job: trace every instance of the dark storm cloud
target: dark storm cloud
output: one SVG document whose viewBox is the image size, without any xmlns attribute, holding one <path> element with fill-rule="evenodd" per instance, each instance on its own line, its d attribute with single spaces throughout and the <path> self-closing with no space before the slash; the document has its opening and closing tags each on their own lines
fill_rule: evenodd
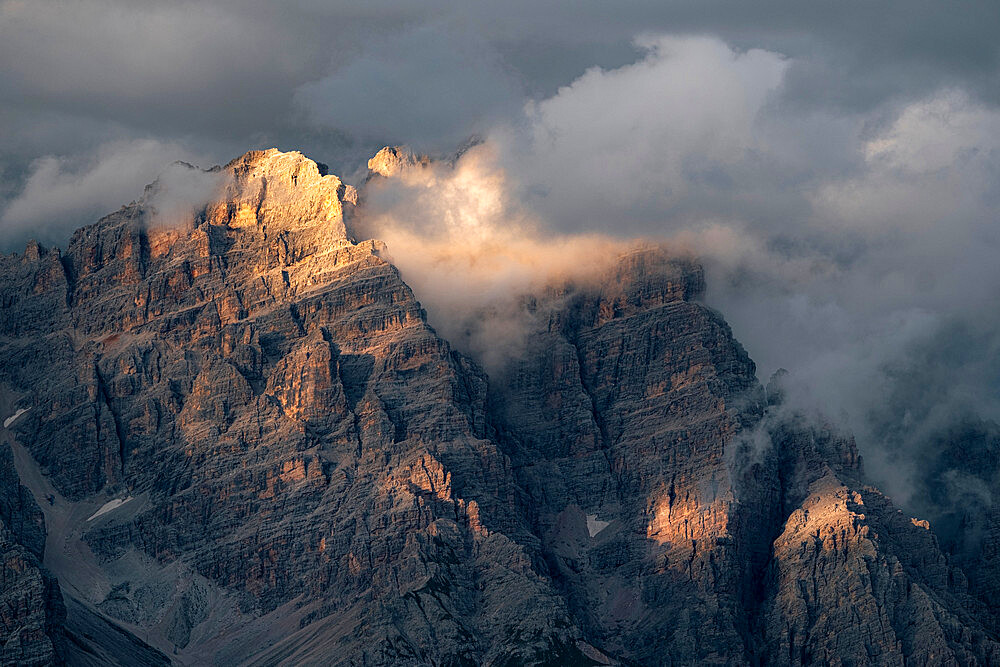
<svg viewBox="0 0 1000 667">
<path fill-rule="evenodd" d="M 408 143 L 418 149 L 431 150 L 444 146 L 457 146 L 472 134 L 488 131 L 494 123 L 511 117 L 518 112 L 523 95 L 513 74 L 506 69 L 498 56 L 476 35 L 463 28 L 444 24 L 422 26 L 371 44 L 372 48 L 318 81 L 308 83 L 298 89 L 295 101 L 310 122 L 332 128 L 347 128 L 364 140 L 397 144 Z"/>
<path fill-rule="evenodd" d="M 477 110 L 519 106 L 523 89 L 533 98 L 547 97 L 592 66 L 618 67 L 636 59 L 632 39 L 640 32 L 715 34 L 738 49 L 764 48 L 795 59 L 786 81 L 787 94 L 804 103 L 871 109 L 892 98 L 920 95 L 946 84 L 959 86 L 992 104 L 998 97 L 996 25 L 1000 24 L 1000 6 L 993 2 L 966 3 L 860 2 L 835 3 L 703 1 L 643 2 L 447 2 L 405 3 L 287 2 L 161 2 L 6 0 L 0 7 L 0 104 L 3 108 L 3 159 L 21 172 L 37 156 L 77 152 L 82 141 L 64 141 L 58 131 L 24 146 L 11 136 L 36 134 L 31 117 L 62 114 L 67 124 L 104 123 L 117 139 L 155 138 L 200 143 L 210 139 L 223 157 L 250 144 L 280 144 L 318 138 L 314 128 L 299 123 L 291 101 L 296 90 L 338 92 L 309 116 L 346 135 L 384 129 L 387 139 L 406 130 L 410 142 L 433 141 L 481 126 Z M 424 88 L 429 94 L 412 115 L 406 115 L 405 93 Z M 402 101 L 395 117 L 381 103 L 395 91 Z M 383 77 L 359 87 L 352 78 L 363 74 Z M 442 119 L 456 120 L 453 130 L 441 132 Z M 454 57 L 467 61 L 468 71 L 457 71 Z M 346 143 L 338 139 L 321 148 L 335 150 Z M 453 87 L 441 91 L 445 75 L 450 75 Z M 439 93 L 439 108 L 433 109 L 433 92 Z M 336 84 L 356 84 L 340 91 Z"/>
<path fill-rule="evenodd" d="M 196 2 L 156 3 L 99 1 L 58 3 L 42 1 L 5 3 L 0 26 L 0 58 L 4 63 L 2 78 L 4 103 L 28 109 L 58 110 L 80 116 L 96 117 L 155 132 L 205 132 L 243 136 L 269 124 L 286 108 L 286 99 L 299 81 L 320 73 L 326 59 L 319 34 L 305 23 L 254 7 Z"/>
</svg>

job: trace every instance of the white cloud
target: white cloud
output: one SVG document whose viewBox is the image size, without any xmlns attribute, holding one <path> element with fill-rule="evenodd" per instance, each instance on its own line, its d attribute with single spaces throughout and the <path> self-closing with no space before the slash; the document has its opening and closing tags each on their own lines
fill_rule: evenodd
<svg viewBox="0 0 1000 667">
<path fill-rule="evenodd" d="M 754 130 L 756 118 L 782 80 L 788 62 L 778 54 L 755 49 L 739 54 L 717 39 L 704 37 L 646 37 L 637 41 L 645 56 L 636 63 L 614 70 L 591 69 L 550 98 L 528 104 L 527 111 L 527 145 L 515 146 L 508 158 L 509 169 L 519 171 L 530 184 L 533 204 L 548 218 L 566 227 L 602 227 L 632 221 L 633 227 L 649 229 L 653 223 L 671 224 L 663 215 L 706 190 L 729 188 L 728 170 L 745 162 L 758 145 Z"/>
<path fill-rule="evenodd" d="M 639 61 L 614 70 L 592 69 L 550 97 L 530 103 L 522 120 L 491 132 L 487 146 L 460 161 L 455 172 L 433 169 L 374 198 L 397 262 L 448 338 L 469 341 L 471 350 L 509 352 L 524 331 L 504 299 L 548 277 L 546 261 L 586 267 L 614 256 L 617 243 L 574 243 L 587 230 L 625 238 L 647 234 L 692 247 L 707 263 L 708 303 L 720 309 L 759 366 L 763 380 L 780 365 L 789 368 L 797 404 L 820 409 L 854 431 L 876 474 L 903 499 L 918 468 L 919 442 L 950 419 L 972 412 L 1000 420 L 999 375 L 1000 315 L 993 306 L 1000 289 L 1000 229 L 996 213 L 1000 199 L 1000 113 L 952 89 L 869 113 L 820 113 L 794 105 L 780 95 L 791 60 L 765 51 L 737 52 L 717 39 L 661 37 L 643 39 Z"/>
<path fill-rule="evenodd" d="M 55 156 L 40 157 L 34 164 L 24 187 L 5 209 L 0 220 L 0 237 L 5 245 L 30 238 L 64 244 L 70 232 L 80 226 L 94 222 L 100 217 L 141 196 L 145 185 L 149 184 L 174 160 L 198 161 L 197 157 L 179 145 L 148 139 L 125 142 L 113 142 L 102 145 L 93 155 L 73 161 Z"/>
<path fill-rule="evenodd" d="M 549 232 L 513 195 L 508 174 L 498 165 L 493 144 L 472 147 L 454 166 L 445 163 L 415 164 L 391 179 L 375 179 L 369 183 L 357 233 L 386 241 L 393 262 L 427 311 L 432 325 L 449 341 L 475 356 L 494 377 L 504 371 L 508 360 L 522 352 L 524 339 L 536 326 L 533 315 L 524 308 L 523 295 L 537 293 L 555 281 L 592 279 L 626 247 L 624 243 L 599 234 L 560 235 Z"/>
<path fill-rule="evenodd" d="M 875 168 L 892 169 L 915 174 L 926 174 L 957 167 L 981 159 L 984 153 L 995 152 L 1000 146 L 1000 116 L 994 111 L 974 103 L 961 91 L 947 90 L 929 99 L 920 101 L 905 107 L 887 132 L 865 145 L 866 160 Z"/>
<path fill-rule="evenodd" d="M 144 202 L 149 208 L 149 217 L 145 224 L 158 227 L 185 227 L 193 222 L 198 212 L 211 202 L 218 199 L 231 179 L 231 174 L 228 170 L 206 171 L 183 162 L 175 162 L 164 168 L 157 178 L 150 192 L 144 196 Z"/>
</svg>

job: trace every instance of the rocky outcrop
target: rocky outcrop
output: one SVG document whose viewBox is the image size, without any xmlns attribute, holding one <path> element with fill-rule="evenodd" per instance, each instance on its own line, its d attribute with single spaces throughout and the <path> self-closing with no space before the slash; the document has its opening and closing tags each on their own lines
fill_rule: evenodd
<svg viewBox="0 0 1000 667">
<path fill-rule="evenodd" d="M 995 664 L 1000 658 L 1000 646 L 973 615 L 982 611 L 966 592 L 964 577 L 941 553 L 927 523 L 905 517 L 875 490 L 852 491 L 829 472 L 809 486 L 807 498 L 789 517 L 774 546 L 765 616 L 768 653 L 773 664 L 803 665 L 808 664 Z"/>
<path fill-rule="evenodd" d="M 423 662 L 544 664 L 598 652 L 586 643 L 550 582 L 533 568 L 530 530 L 520 516 L 509 461 L 489 434 L 485 375 L 431 331 L 415 298 L 374 242 L 350 243 L 343 224 L 343 185 L 300 155 L 266 151 L 246 154 L 223 169 L 229 175 L 218 198 L 180 228 L 153 227 L 141 201 L 77 232 L 49 282 L 34 288 L 50 268 L 43 259 L 17 258 L 19 282 L 6 294 L 5 326 L 24 367 L 5 370 L 5 381 L 34 407 L 19 434 L 61 496 L 78 503 L 127 499 L 83 526 L 83 540 L 104 574 L 90 603 L 123 623 L 151 627 L 167 651 L 200 651 L 198 625 L 215 612 L 181 602 L 123 564 L 142 556 L 165 568 L 182 564 L 224 592 L 238 615 L 292 614 L 305 628 L 322 621 L 330 632 L 297 639 L 290 655 L 308 653 L 334 636 L 345 663 L 394 664 Z M 39 312 L 36 336 L 20 336 L 21 312 Z"/>
<path fill-rule="evenodd" d="M 743 606 L 754 595 L 748 586 L 766 558 L 769 510 L 762 515 L 757 511 L 770 500 L 756 488 L 743 490 L 728 458 L 738 433 L 755 425 L 763 409 L 763 395 L 754 377 L 754 366 L 719 316 L 694 301 L 704 287 L 700 268 L 691 262 L 671 258 L 660 248 L 639 248 L 621 258 L 597 289 L 567 287 L 554 302 L 546 330 L 531 336 L 531 348 L 499 391 L 504 423 L 515 453 L 515 466 L 554 577 L 589 634 L 608 652 L 643 664 L 662 662 L 724 662 L 747 653 L 749 632 Z"/>
<path fill-rule="evenodd" d="M 903 516 L 867 485 L 853 440 L 783 407 L 777 387 L 764 392 L 751 361 L 720 315 L 697 301 L 705 283 L 698 263 L 657 246 L 639 246 L 609 261 L 606 273 L 584 283 L 555 284 L 521 299 L 537 328 L 502 374 L 492 378 L 429 327 L 420 304 L 375 240 L 354 241 L 345 219 L 358 194 L 301 154 L 253 151 L 216 170 L 188 174 L 210 183 L 210 201 L 169 226 L 156 212 L 170 196 L 167 182 L 152 185 L 143 199 L 76 233 L 65 253 L 30 245 L 23 255 L 0 257 L 0 382 L 26 411 L 12 427 L 37 466 L 37 487 L 53 497 L 40 508 L 58 521 L 45 557 L 67 590 L 77 654 L 110 655 L 122 650 L 151 665 L 175 655 L 184 663 L 396 665 L 797 664 L 989 663 L 999 658 L 986 607 L 926 527 Z M 45 539 L 38 507 L 23 490 L 0 496 L 0 516 L 32 589 L 31 617 L 58 654 L 58 596 L 37 565 Z M 394 178 L 417 159 L 402 149 L 385 149 L 369 163 L 370 178 Z"/>
<path fill-rule="evenodd" d="M 42 512 L 28 490 L 19 483 L 9 446 L 0 442 L 0 582 L 0 664 L 32 666 L 63 664 L 66 652 L 63 625 L 66 614 L 57 580 L 41 565 L 45 544 L 45 526 Z"/>
<path fill-rule="evenodd" d="M 399 176 L 405 169 L 420 164 L 429 164 L 428 158 L 414 155 L 408 148 L 401 146 L 385 147 L 369 160 L 367 164 L 369 179 L 378 176 L 388 178 Z"/>
</svg>

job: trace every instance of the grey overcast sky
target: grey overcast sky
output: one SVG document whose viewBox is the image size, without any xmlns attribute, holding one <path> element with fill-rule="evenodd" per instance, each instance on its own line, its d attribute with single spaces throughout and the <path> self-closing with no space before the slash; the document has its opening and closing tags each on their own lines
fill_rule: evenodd
<svg viewBox="0 0 1000 667">
<path fill-rule="evenodd" d="M 702 254 L 709 274 L 708 303 L 721 309 L 760 367 L 762 378 L 784 365 L 826 412 L 854 430 L 874 472 L 905 499 L 930 435 L 958 419 L 1000 419 L 1000 220 L 1000 2 L 907 0 L 731 0 L 432 2 L 244 1 L 1 0 L 0 16 L 0 250 L 19 248 L 30 235 L 63 247 L 72 230 L 135 198 L 174 159 L 210 166 L 260 146 L 300 151 L 349 175 L 382 145 L 404 143 L 422 151 L 447 155 L 473 134 L 486 138 L 507 198 L 554 236 L 586 232 L 679 239 Z"/>
<path fill-rule="evenodd" d="M 766 49 L 791 60 L 779 93 L 783 106 L 832 114 L 869 113 L 871 122 L 882 122 L 900 106 L 944 88 L 956 88 L 990 109 L 1000 102 L 1000 2 L 901 0 L 828 2 L 708 0 L 610 2 L 606 0 L 479 2 L 474 0 L 415 2 L 264 1 L 2 0 L 0 12 L 0 211 L 22 198 L 31 175 L 40 172 L 38 183 L 56 184 L 62 196 L 75 200 L 74 184 L 100 161 L 117 160 L 131 168 L 133 182 L 115 187 L 91 175 L 82 218 L 50 201 L 37 216 L 24 205 L 4 214 L 5 238 L 20 243 L 28 222 L 54 242 L 102 206 L 115 206 L 123 192 L 154 172 L 159 161 L 182 156 L 209 162 L 223 161 L 251 147 L 297 148 L 342 170 L 354 166 L 374 145 L 405 142 L 419 149 L 447 151 L 470 134 L 486 132 L 499 122 L 517 121 L 527 99 L 546 99 L 593 67 L 615 69 L 640 58 L 634 39 L 641 34 L 715 35 L 735 50 Z"/>
</svg>

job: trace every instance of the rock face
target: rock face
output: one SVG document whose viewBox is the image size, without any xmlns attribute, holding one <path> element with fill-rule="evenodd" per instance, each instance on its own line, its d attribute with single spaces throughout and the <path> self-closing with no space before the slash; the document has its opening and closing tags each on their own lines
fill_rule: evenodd
<svg viewBox="0 0 1000 667">
<path fill-rule="evenodd" d="M 654 246 L 638 247 L 615 260 L 606 276 L 585 285 L 561 284 L 524 301 L 541 326 L 504 376 L 492 379 L 437 334 L 377 240 L 352 241 L 345 219 L 358 200 L 354 191 L 298 153 L 252 152 L 211 173 L 216 193 L 192 218 L 166 228 L 152 214 L 161 186 L 151 185 L 145 198 L 76 233 L 65 253 L 31 245 L 24 254 L 0 258 L 0 383 L 22 413 L 11 428 L 28 453 L 18 469 L 42 501 L 36 505 L 9 468 L 0 505 L 0 545 L 17 573 L 3 589 L 24 604 L 11 617 L 23 639 L 5 646 L 41 663 L 59 661 L 64 613 L 57 586 L 40 566 L 45 536 L 39 505 L 51 524 L 44 562 L 59 578 L 68 601 L 70 634 L 90 637 L 106 657 L 124 645 L 151 665 L 174 655 L 181 664 L 512 665 L 992 663 L 1000 657 L 985 607 L 926 527 L 913 523 L 864 481 L 853 441 L 792 414 L 756 382 L 754 365 L 720 316 L 696 301 L 704 286 L 700 266 Z M 368 166 L 382 178 L 393 178 L 409 154 L 386 148 Z"/>
<path fill-rule="evenodd" d="M 773 544 L 771 561 L 766 572 L 761 634 L 767 643 L 767 654 L 782 664 L 996 664 L 1000 647 L 989 628 L 988 613 L 969 588 L 966 575 L 943 554 L 927 522 L 906 516 L 877 490 L 859 483 L 853 444 L 840 441 L 829 432 L 806 427 L 800 419 L 779 423 L 774 438 L 777 454 L 785 459 L 782 468 L 791 472 L 783 481 L 786 498 L 782 531 Z"/>
<path fill-rule="evenodd" d="M 266 650 L 275 659 L 328 661 L 333 652 L 350 662 L 389 664 L 434 662 L 514 664 L 573 660 L 592 649 L 571 621 L 562 599 L 532 567 L 529 530 L 519 513 L 508 460 L 491 437 L 486 410 L 486 377 L 428 327 L 417 302 L 392 266 L 378 257 L 378 242 L 349 243 L 343 222 L 343 185 L 298 154 L 249 153 L 224 168 L 233 175 L 218 198 L 183 229 L 149 228 L 142 203 L 125 208 L 75 235 L 64 257 L 53 254 L 6 259 L 17 282 L 5 294 L 5 335 L 17 341 L 3 351 L 20 363 L 4 370 L 4 381 L 32 407 L 18 433 L 62 498 L 98 506 L 114 497 L 131 499 L 88 523 L 80 535 L 102 576 L 73 586 L 91 596 L 86 602 L 124 623 L 152 628 L 167 648 L 188 649 L 197 627 L 214 613 L 209 598 L 225 595 L 233 613 L 255 616 L 281 609 L 304 627 Z M 179 563 L 214 587 L 204 594 L 136 576 L 123 564 L 144 557 L 166 568 Z M 234 636 L 232 652 L 248 648 Z"/>
<path fill-rule="evenodd" d="M 369 160 L 367 164 L 368 170 L 368 179 L 377 176 L 390 178 L 398 175 L 407 168 L 419 164 L 427 164 L 427 158 L 415 156 L 410 150 L 404 147 L 385 147 Z"/>
<path fill-rule="evenodd" d="M 760 417 L 763 396 L 754 378 L 754 366 L 719 316 L 691 300 L 704 288 L 700 268 L 687 262 L 672 261 L 658 249 L 641 249 L 624 257 L 598 290 L 575 293 L 549 319 L 548 329 L 532 337 L 533 347 L 502 392 L 508 435 L 517 443 L 515 465 L 534 513 L 533 519 L 554 576 L 586 630 L 610 653 L 640 662 L 722 662 L 746 652 L 749 633 L 742 607 L 754 592 L 745 588 L 766 557 L 767 515 L 755 514 L 771 489 L 749 489 L 744 499 L 725 452 L 739 432 L 752 426 Z M 597 533 L 593 521 L 608 522 Z"/>
<path fill-rule="evenodd" d="M 3 584 L 0 599 L 0 665 L 38 665 L 61 664 L 65 657 L 65 640 L 62 628 L 66 614 L 57 580 L 41 565 L 45 544 L 45 523 L 41 510 L 28 490 L 20 485 L 9 446 L 4 442 L 0 446 L 0 580 Z"/>
</svg>

